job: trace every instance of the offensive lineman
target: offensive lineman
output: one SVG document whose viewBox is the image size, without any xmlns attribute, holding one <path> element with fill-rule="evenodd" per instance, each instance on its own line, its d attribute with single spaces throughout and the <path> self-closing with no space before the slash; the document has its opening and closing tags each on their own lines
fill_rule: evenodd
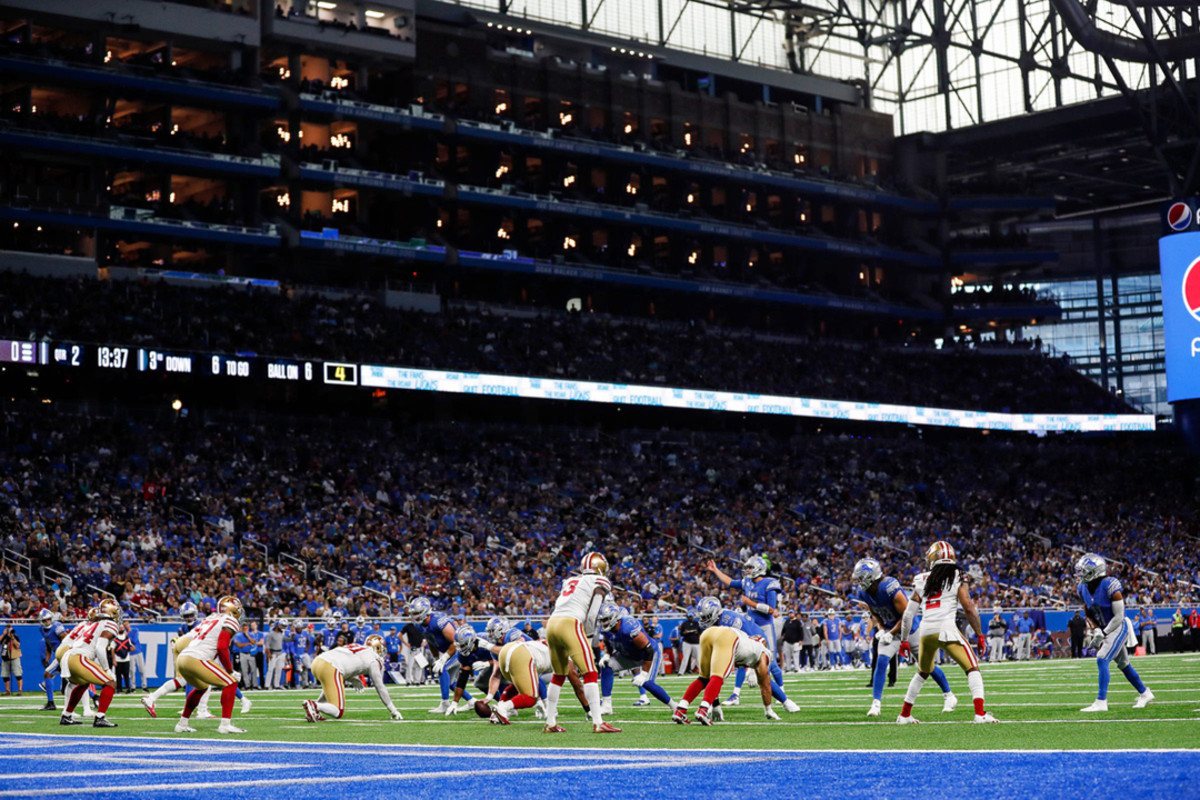
<svg viewBox="0 0 1200 800">
<path fill-rule="evenodd" d="M 668 693 L 654 681 L 661 669 L 663 655 L 661 641 L 657 641 L 648 636 L 641 623 L 614 603 L 606 602 L 600 609 L 597 619 L 598 625 L 603 634 L 606 650 L 599 663 L 601 675 L 601 690 L 603 697 L 603 712 L 611 713 L 611 699 L 615 672 L 641 668 L 632 679 L 633 686 L 647 691 L 660 701 L 673 709 L 675 705 Z"/>
<path fill-rule="evenodd" d="M 865 603 L 877 629 L 875 636 L 879 643 L 878 656 L 872 682 L 873 699 L 866 716 L 875 717 L 880 716 L 882 694 L 890 660 L 896 658 L 902 641 L 898 636 L 901 620 L 909 604 L 908 599 L 896 578 L 883 576 L 880 563 L 874 558 L 863 558 L 856 563 L 852 572 L 852 580 L 859 588 L 852 598 Z M 952 712 L 957 707 L 957 698 L 952 692 L 944 673 L 939 667 L 934 666 L 931 674 L 943 692 L 944 700 L 942 713 Z M 910 646 L 914 652 L 919 651 L 919 640 L 910 637 Z"/>
<path fill-rule="evenodd" d="M 603 720 L 597 671 L 591 641 L 596 632 L 600 608 L 611 591 L 611 584 L 605 576 L 608 571 L 608 562 L 599 552 L 589 552 L 582 557 L 580 576 L 565 579 L 546 627 L 546 639 L 549 649 L 553 676 L 547 689 L 546 708 L 546 723 L 542 732 L 551 733 L 566 732 L 557 722 L 558 700 L 572 663 L 583 673 L 584 693 L 595 733 L 612 733 L 621 731 Z"/>
<path fill-rule="evenodd" d="M 313 723 L 330 718 L 341 719 L 345 710 L 345 679 L 365 675 L 369 677 L 380 698 L 393 720 L 403 720 L 402 714 L 395 706 L 384 684 L 383 673 L 386 649 L 383 637 L 376 634 L 368 635 L 363 644 L 346 644 L 323 652 L 312 661 L 312 670 L 323 691 L 316 701 L 306 700 L 303 704 L 306 719 Z"/>
<path fill-rule="evenodd" d="M 992 714 L 984 710 L 984 687 L 975 652 L 956 625 L 956 614 L 960 605 L 971 627 L 975 630 L 981 653 L 986 652 L 986 639 L 978 611 L 961 576 L 962 569 L 957 563 L 953 547 L 946 541 L 936 541 L 928 549 L 925 557 L 930 570 L 915 577 L 912 598 L 903 615 L 899 632 L 901 640 L 907 639 L 918 601 L 922 610 L 922 618 L 919 630 L 918 671 L 911 680 L 897 724 L 911 724 L 920 722 L 911 716 L 912 708 L 922 688 L 932 671 L 937 650 L 943 649 L 965 672 L 975 708 L 974 723 L 992 723 L 997 721 Z"/>
<path fill-rule="evenodd" d="M 1102 556 L 1089 553 L 1079 558 L 1076 564 L 1076 577 L 1079 582 L 1078 590 L 1089 617 L 1097 624 L 1103 635 L 1102 643 L 1097 647 L 1098 687 L 1097 699 L 1089 706 L 1080 710 L 1085 713 L 1108 711 L 1107 694 L 1110 678 L 1109 662 L 1115 661 L 1125 677 L 1139 694 L 1132 708 L 1142 709 L 1154 699 L 1154 693 L 1147 688 L 1130 662 L 1126 650 L 1126 643 L 1135 641 L 1132 622 L 1126 618 L 1122 587 L 1118 579 L 1107 575 L 1107 564 Z"/>
</svg>

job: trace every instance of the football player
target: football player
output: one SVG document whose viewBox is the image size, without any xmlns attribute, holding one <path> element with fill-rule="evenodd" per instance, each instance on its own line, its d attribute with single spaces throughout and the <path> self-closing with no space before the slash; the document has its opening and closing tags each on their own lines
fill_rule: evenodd
<svg viewBox="0 0 1200 800">
<path fill-rule="evenodd" d="M 493 724 L 508 725 L 516 710 L 537 706 L 545 681 L 540 677 L 553 671 L 550 649 L 547 642 L 525 638 L 507 643 L 500 648 L 497 657 L 497 669 L 502 679 L 508 682 L 499 702 L 494 706 L 490 720 Z"/>
<path fill-rule="evenodd" d="M 689 685 L 671 718 L 678 724 L 689 724 L 687 712 L 691 702 L 703 691 L 703 699 L 695 713 L 695 720 L 703 725 L 708 726 L 721 717 L 718 705 L 723 683 L 736 666 L 754 669 L 757 676 L 766 718 L 778 721 L 779 715 L 773 710 L 770 669 L 772 660 L 761 638 L 752 638 L 742 631 L 729 627 L 714 625 L 701 633 L 700 675 Z"/>
<path fill-rule="evenodd" d="M 62 643 L 69 646 L 60 666 L 64 677 L 72 686 L 64 714 L 60 718 L 60 725 L 76 725 L 83 724 L 74 718 L 74 709 L 90 686 L 102 686 L 92 727 L 111 728 L 117 725 L 106 718 L 106 713 L 116 690 L 115 676 L 109 671 L 108 650 L 117 633 L 123 617 L 121 608 L 115 600 L 107 599 L 98 606 L 96 619 L 77 629 Z"/>
<path fill-rule="evenodd" d="M 183 621 L 177 629 L 175 640 L 170 644 L 178 665 L 178 658 L 191 642 L 196 628 L 201 623 L 197 623 L 198 609 L 194 603 L 186 602 L 180 608 L 179 614 Z M 157 718 L 156 703 L 164 695 L 179 689 L 185 689 L 185 695 L 190 694 L 192 689 L 176 669 L 176 677 L 167 680 L 148 695 L 140 699 L 143 706 L 150 716 Z M 198 719 L 210 719 L 214 716 L 209 709 L 209 705 L 212 689 L 205 690 L 194 716 Z M 248 714 L 251 708 L 251 700 L 242 693 L 239 686 L 235 697 L 241 700 L 241 714 Z"/>
<path fill-rule="evenodd" d="M 1142 709 L 1154 699 L 1154 693 L 1147 688 L 1130 662 L 1126 650 L 1126 646 L 1135 646 L 1136 641 L 1132 623 L 1125 615 L 1125 606 L 1121 584 L 1117 578 L 1107 575 L 1107 563 L 1101 555 L 1088 553 L 1078 559 L 1075 570 L 1079 594 L 1088 615 L 1098 627 L 1097 636 L 1098 693 L 1095 702 L 1080 710 L 1085 713 L 1104 712 L 1108 710 L 1107 695 L 1110 679 L 1110 663 L 1115 661 L 1124 676 L 1139 693 L 1132 708 Z"/>
<path fill-rule="evenodd" d="M 314 638 L 312 633 L 308 631 L 303 621 L 297 619 L 293 625 L 294 632 L 293 649 L 293 683 L 308 689 L 313 681 L 309 679 L 313 660 Z"/>
<path fill-rule="evenodd" d="M 241 602 L 237 597 L 231 595 L 220 598 L 217 604 L 217 612 L 204 620 L 193 630 L 190 641 L 179 654 L 176 661 L 176 672 L 194 687 L 188 694 L 181 718 L 174 728 L 176 732 L 195 732 L 188 722 L 207 689 L 220 688 L 222 714 L 217 733 L 224 734 L 245 733 L 244 729 L 232 725 L 233 704 L 238 692 L 239 673 L 233 670 L 230 649 L 231 640 L 241 629 L 244 612 Z"/>
<path fill-rule="evenodd" d="M 441 703 L 430 710 L 430 713 L 446 714 L 451 706 L 450 694 L 452 684 L 456 682 L 458 674 L 461 668 L 455 645 L 455 626 L 453 620 L 448 614 L 433 611 L 430 601 L 425 597 L 417 597 L 406 603 L 406 612 L 410 620 L 420 627 L 432 652 L 437 654 L 431 670 L 438 680 L 441 696 Z M 471 694 L 464 690 L 461 696 L 467 700 L 472 700 Z M 457 713 L 457 709 L 449 713 Z"/>
<path fill-rule="evenodd" d="M 851 597 L 866 604 L 876 630 L 874 638 L 878 641 L 878 654 L 872 681 L 873 698 L 867 717 L 878 717 L 881 712 L 881 700 L 890 661 L 896 658 L 902 643 L 898 635 L 901 621 L 909 603 L 907 597 L 896 578 L 883 576 L 880 562 L 872 558 L 863 558 L 856 563 L 852 572 L 852 582 L 860 588 Z M 952 693 L 944 672 L 935 665 L 930 673 L 944 694 L 942 713 L 952 712 L 957 707 L 957 697 Z M 910 637 L 910 647 L 915 651 L 919 651 L 919 640 Z"/>
<path fill-rule="evenodd" d="M 720 570 L 712 560 L 707 561 L 706 568 L 712 573 L 725 585 L 742 593 L 738 602 L 747 609 L 748 616 L 764 631 L 768 649 L 774 658 L 778 636 L 777 626 L 781 626 L 778 604 L 782 589 L 779 580 L 767 576 L 768 566 L 767 560 L 761 556 L 751 556 L 743 566 L 743 577 L 739 580 L 735 580 Z"/>
<path fill-rule="evenodd" d="M 386 649 L 383 637 L 373 633 L 361 644 L 349 643 L 323 652 L 313 661 L 312 670 L 323 691 L 317 701 L 307 700 L 303 703 L 306 720 L 314 723 L 330 718 L 341 719 L 345 710 L 345 679 L 363 676 L 368 677 L 393 720 L 403 720 L 402 714 L 395 706 L 384 684 L 383 673 Z"/>
<path fill-rule="evenodd" d="M 500 719 L 492 719 L 492 723 L 509 724 L 508 720 L 515 715 L 515 709 L 529 707 L 523 700 L 519 703 L 514 699 L 523 692 L 511 682 L 501 667 L 501 653 L 508 645 L 529 642 L 545 645 L 543 641 L 534 639 L 511 625 L 503 617 L 490 619 L 485 633 L 486 639 L 475 636 L 472 628 L 468 625 L 460 626 L 456 635 L 456 642 L 460 656 L 475 651 L 483 651 L 490 655 L 492 662 L 491 673 L 484 682 L 485 671 L 475 683 L 490 697 L 495 697 L 501 702 L 510 702 Z M 535 685 L 536 694 L 525 694 L 534 698 L 535 713 L 539 719 L 545 716 L 544 702 L 547 691 L 547 682 L 543 676 L 552 672 L 549 660 L 549 651 L 545 650 L 544 668 L 537 669 Z M 568 673 L 568 679 L 585 713 L 590 716 L 590 709 L 587 703 L 582 682 L 573 664 Z"/>
<path fill-rule="evenodd" d="M 459 700 L 465 695 L 467 685 L 471 680 L 477 668 L 487 673 L 487 682 L 483 683 L 486 690 L 493 675 L 498 676 L 499 672 L 495 668 L 495 657 L 492 644 L 477 636 L 476 632 L 470 624 L 464 623 L 456 628 L 454 642 L 459 668 L 452 697 L 449 704 L 443 712 L 447 717 L 456 714 L 460 711 Z M 493 693 L 489 692 L 487 696 L 491 697 Z"/>
<path fill-rule="evenodd" d="M 980 654 L 986 653 L 986 638 L 979 613 L 962 578 L 962 569 L 957 563 L 954 549 L 947 541 L 936 541 L 928 549 L 925 556 L 929 571 L 916 576 L 911 600 L 902 616 L 899 632 L 901 641 L 908 639 L 912 621 L 919 606 L 922 614 L 918 635 L 918 672 L 913 676 L 906 693 L 901 713 L 897 719 L 897 724 L 910 724 L 920 722 L 911 716 L 913 706 L 922 688 L 932 671 L 938 649 L 943 650 L 964 670 L 974 703 L 974 723 L 992 723 L 997 721 L 984 707 L 984 687 L 976 653 L 957 626 L 956 615 L 960 607 L 976 634 Z"/>
<path fill-rule="evenodd" d="M 47 678 L 60 672 L 64 657 L 69 651 L 76 636 L 86 628 L 90 623 L 95 622 L 99 619 L 99 607 L 88 608 L 85 619 L 76 624 L 66 635 L 54 651 L 53 660 L 45 671 Z M 94 716 L 91 706 L 91 692 L 85 691 L 82 697 L 83 710 L 82 716 L 86 718 Z M 64 706 L 69 698 L 70 692 L 74 687 L 63 677 Z"/>
<path fill-rule="evenodd" d="M 614 603 L 606 602 L 599 610 L 597 623 L 604 639 L 606 652 L 601 656 L 599 663 L 602 700 L 602 713 L 611 713 L 611 700 L 615 671 L 638 670 L 632 680 L 634 686 L 647 691 L 661 702 L 674 708 L 675 704 L 665 690 L 654 681 L 661 669 L 663 654 L 661 640 L 652 639 L 646 632 L 640 622 Z M 634 705 L 643 705 L 640 700 Z"/>
<path fill-rule="evenodd" d="M 559 733 L 566 732 L 557 722 L 558 704 L 562 687 L 573 664 L 583 675 L 585 697 L 595 733 L 613 733 L 621 731 L 603 721 L 598 680 L 599 676 L 592 647 L 592 639 L 596 633 L 599 610 L 612 590 L 607 576 L 608 562 L 600 552 L 588 552 L 581 558 L 581 575 L 565 579 L 546 627 L 546 639 L 549 649 L 553 676 L 547 689 L 546 708 L 546 723 L 542 732 Z"/>
<path fill-rule="evenodd" d="M 698 617 L 702 627 L 722 626 L 742 631 L 752 638 L 766 640 L 760 627 L 746 615 L 739 614 L 735 611 L 723 609 L 718 598 L 710 596 L 702 599 L 698 605 Z M 792 713 L 799 712 L 799 706 L 788 698 L 783 688 L 783 673 L 776 661 L 772 658 L 769 668 L 772 695 L 783 703 L 785 710 Z M 739 705 L 740 684 L 745 680 L 746 668 L 738 667 L 735 677 L 735 687 L 732 702 L 726 701 L 727 705 Z"/>
<path fill-rule="evenodd" d="M 39 615 L 39 620 L 43 637 L 44 651 L 43 657 L 44 671 L 43 683 L 47 698 L 47 702 L 41 710 L 56 711 L 55 694 L 58 688 L 58 660 L 54 655 L 68 633 L 64 625 L 57 619 L 55 614 L 48 609 L 42 609 Z"/>
</svg>

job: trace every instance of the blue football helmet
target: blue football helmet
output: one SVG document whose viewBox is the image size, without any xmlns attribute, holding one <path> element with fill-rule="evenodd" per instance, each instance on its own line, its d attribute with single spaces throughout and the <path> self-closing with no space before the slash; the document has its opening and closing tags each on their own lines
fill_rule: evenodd
<svg viewBox="0 0 1200 800">
<path fill-rule="evenodd" d="M 198 614 L 197 606 L 191 602 L 185 602 L 180 608 L 180 617 L 188 624 L 194 623 Z"/>
<path fill-rule="evenodd" d="M 707 628 L 717 624 L 723 611 L 722 605 L 719 599 L 713 596 L 709 596 L 702 599 L 697 606 L 697 617 L 702 626 Z"/>
<path fill-rule="evenodd" d="M 1077 561 L 1075 567 L 1076 578 L 1083 584 L 1107 575 L 1107 565 L 1105 559 L 1098 554 L 1089 553 L 1080 557 Z"/>
<path fill-rule="evenodd" d="M 488 622 L 485 629 L 485 634 L 487 638 L 495 644 L 500 644 L 505 636 L 512 627 L 510 622 L 505 617 L 493 617 Z"/>
<path fill-rule="evenodd" d="M 767 560 L 761 556 L 753 556 L 745 561 L 743 568 L 743 577 L 749 579 L 757 579 L 766 575 L 767 571 Z"/>
<path fill-rule="evenodd" d="M 423 624 L 427 621 L 432 612 L 432 605 L 428 598 L 423 596 L 414 598 L 407 603 L 405 607 L 406 613 L 410 620 Z"/>
<path fill-rule="evenodd" d="M 49 629 L 52 625 L 54 621 L 54 614 L 48 609 L 44 608 L 39 613 L 38 618 L 43 629 Z"/>
<path fill-rule="evenodd" d="M 876 559 L 870 558 L 863 558 L 858 561 L 853 568 L 852 575 L 852 581 L 859 586 L 864 589 L 868 588 L 874 582 L 882 577 L 882 569 L 880 563 Z"/>
<path fill-rule="evenodd" d="M 454 641 L 457 651 L 465 655 L 468 655 L 474 652 L 478 644 L 478 637 L 476 632 L 471 625 L 465 623 L 457 627 L 455 634 Z"/>
<path fill-rule="evenodd" d="M 611 602 L 606 602 L 601 607 L 598 614 L 597 621 L 600 628 L 606 631 L 610 631 L 617 627 L 625 613 L 621 607 Z"/>
</svg>

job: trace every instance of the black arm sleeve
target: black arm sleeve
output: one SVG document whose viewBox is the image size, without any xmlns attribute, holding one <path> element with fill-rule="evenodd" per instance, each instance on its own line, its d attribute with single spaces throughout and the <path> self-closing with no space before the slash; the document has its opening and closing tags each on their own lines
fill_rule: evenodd
<svg viewBox="0 0 1200 800">
<path fill-rule="evenodd" d="M 645 648 L 644 648 L 642 657 L 643 661 L 653 661 L 656 655 L 656 650 L 652 643 Z"/>
<path fill-rule="evenodd" d="M 465 690 L 471 680 L 472 672 L 465 664 L 460 668 L 456 683 L 457 688 Z"/>
</svg>

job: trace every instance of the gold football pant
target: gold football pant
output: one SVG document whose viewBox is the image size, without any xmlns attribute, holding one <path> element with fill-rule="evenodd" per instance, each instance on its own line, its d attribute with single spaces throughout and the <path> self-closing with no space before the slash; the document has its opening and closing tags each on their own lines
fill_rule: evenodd
<svg viewBox="0 0 1200 800">
<path fill-rule="evenodd" d="M 584 631 L 583 623 L 571 616 L 551 616 L 546 625 L 546 637 L 550 652 L 553 673 L 557 676 L 565 676 L 569 669 L 569 663 L 573 662 L 578 670 L 585 675 L 597 672 L 590 642 Z"/>
<path fill-rule="evenodd" d="M 701 634 L 699 667 L 701 680 L 716 676 L 726 679 L 733 669 L 737 634 L 734 629 L 721 626 L 715 626 L 707 629 Z"/>
</svg>

